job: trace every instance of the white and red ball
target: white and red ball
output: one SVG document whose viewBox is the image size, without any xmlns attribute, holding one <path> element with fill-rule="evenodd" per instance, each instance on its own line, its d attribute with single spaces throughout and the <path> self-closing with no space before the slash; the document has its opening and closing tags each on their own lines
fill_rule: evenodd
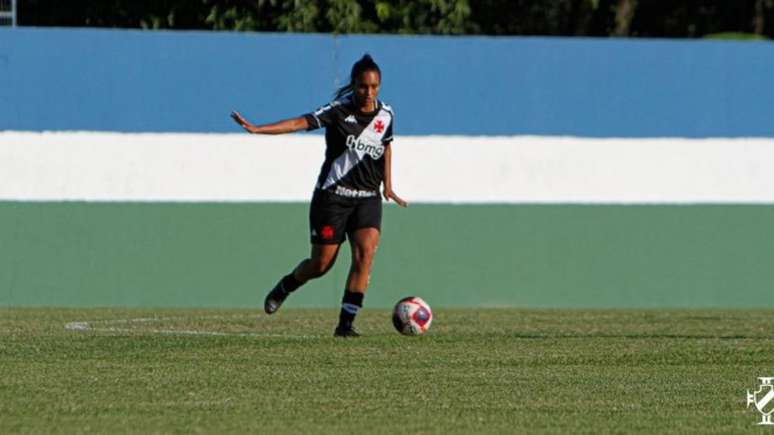
<svg viewBox="0 0 774 435">
<path fill-rule="evenodd" d="M 395 305 L 392 318 L 393 324 L 400 333 L 406 335 L 423 335 L 429 328 L 432 321 L 432 312 L 430 307 L 422 298 L 410 296 L 402 299 Z"/>
</svg>

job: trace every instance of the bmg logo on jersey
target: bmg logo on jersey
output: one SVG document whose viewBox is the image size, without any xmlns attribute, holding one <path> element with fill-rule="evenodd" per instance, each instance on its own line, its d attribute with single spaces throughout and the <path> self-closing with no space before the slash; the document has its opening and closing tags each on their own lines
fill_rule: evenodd
<svg viewBox="0 0 774 435">
<path fill-rule="evenodd" d="M 368 154 L 372 159 L 377 160 L 384 154 L 385 147 L 379 143 L 374 143 L 362 137 L 357 137 L 353 135 L 348 135 L 346 139 L 346 146 L 351 150 Z"/>
<path fill-rule="evenodd" d="M 759 377 L 761 384 L 756 392 L 747 391 L 747 408 L 754 404 L 757 409 L 762 415 L 762 420 L 757 425 L 774 425 L 771 420 L 771 415 L 774 411 L 774 384 L 772 384 L 774 377 Z"/>
</svg>

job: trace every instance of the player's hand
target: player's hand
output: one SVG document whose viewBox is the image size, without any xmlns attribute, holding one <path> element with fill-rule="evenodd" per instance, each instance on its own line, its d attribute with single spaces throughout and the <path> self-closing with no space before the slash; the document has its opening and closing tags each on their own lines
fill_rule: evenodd
<svg viewBox="0 0 774 435">
<path fill-rule="evenodd" d="M 390 189 L 385 188 L 383 192 L 384 199 L 389 202 L 391 200 L 395 201 L 397 204 L 404 208 L 408 206 L 407 202 L 401 198 Z"/>
<path fill-rule="evenodd" d="M 236 111 L 232 111 L 231 115 L 230 115 L 233 120 L 243 128 L 250 133 L 253 133 L 253 125 L 248 122 L 240 113 Z"/>
</svg>

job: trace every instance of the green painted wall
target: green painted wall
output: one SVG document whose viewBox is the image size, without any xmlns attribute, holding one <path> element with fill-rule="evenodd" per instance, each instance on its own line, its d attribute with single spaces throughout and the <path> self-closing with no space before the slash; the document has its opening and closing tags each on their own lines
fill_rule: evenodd
<svg viewBox="0 0 774 435">
<path fill-rule="evenodd" d="M 408 209 L 386 206 L 382 239 L 366 304 L 371 307 L 386 307 L 403 295 L 418 294 L 435 306 L 610 307 L 774 307 L 774 206 L 642 206 L 492 205 L 482 206 L 414 205 Z M 305 204 L 30 203 L 0 201 L 0 306 L 117 306 L 238 307 L 261 306 L 264 292 L 309 251 Z M 302 288 L 291 300 L 290 306 L 337 306 L 350 259 L 346 249 L 329 275 Z"/>
</svg>

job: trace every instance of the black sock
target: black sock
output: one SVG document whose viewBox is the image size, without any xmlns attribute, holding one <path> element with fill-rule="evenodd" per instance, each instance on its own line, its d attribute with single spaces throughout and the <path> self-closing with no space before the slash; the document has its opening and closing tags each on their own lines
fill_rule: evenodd
<svg viewBox="0 0 774 435">
<path fill-rule="evenodd" d="M 282 287 L 286 293 L 290 293 L 294 291 L 304 284 L 304 283 L 296 279 L 293 271 L 291 273 L 285 276 L 281 279 Z"/>
<path fill-rule="evenodd" d="M 340 313 L 339 325 L 351 327 L 352 324 L 358 311 L 363 306 L 364 293 L 356 292 L 347 290 L 342 300 L 342 305 Z"/>
</svg>

